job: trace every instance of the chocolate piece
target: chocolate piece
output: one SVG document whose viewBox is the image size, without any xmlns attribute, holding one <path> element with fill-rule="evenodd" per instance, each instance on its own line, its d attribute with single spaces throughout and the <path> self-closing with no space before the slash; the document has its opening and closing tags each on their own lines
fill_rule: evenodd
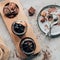
<svg viewBox="0 0 60 60">
<path fill-rule="evenodd" d="M 42 17 L 41 20 L 42 24 L 43 23 L 47 20 L 45 17 Z"/>
<path fill-rule="evenodd" d="M 49 13 L 54 12 L 56 12 L 57 8 L 56 10 L 56 7 L 53 6 L 49 8 L 48 11 Z"/>
<path fill-rule="evenodd" d="M 35 43 L 33 39 L 29 37 L 25 37 L 27 38 L 23 38 L 20 43 L 19 47 L 20 47 L 24 54 L 28 55 L 28 56 L 33 54 L 36 48 L 36 47 Z"/>
<path fill-rule="evenodd" d="M 46 51 L 42 50 L 43 55 L 43 59 L 41 60 L 50 60 L 51 56 L 51 54 L 47 49 Z"/>
<path fill-rule="evenodd" d="M 11 2 L 9 3 L 8 3 L 4 6 L 3 11 L 4 15 L 9 18 L 13 18 L 17 15 L 19 11 L 19 7 L 17 6 L 18 5 L 12 2 Z"/>
<path fill-rule="evenodd" d="M 25 34 L 27 29 L 27 25 L 26 25 L 25 21 L 17 21 L 13 23 L 12 26 L 12 32 L 17 35 L 20 36 L 24 35 Z"/>
<path fill-rule="evenodd" d="M 30 7 L 29 11 L 28 9 L 29 16 L 33 16 L 35 13 L 35 9 L 32 7 Z"/>
<path fill-rule="evenodd" d="M 53 15 L 51 14 L 48 15 L 48 19 L 50 22 L 53 18 Z"/>
</svg>

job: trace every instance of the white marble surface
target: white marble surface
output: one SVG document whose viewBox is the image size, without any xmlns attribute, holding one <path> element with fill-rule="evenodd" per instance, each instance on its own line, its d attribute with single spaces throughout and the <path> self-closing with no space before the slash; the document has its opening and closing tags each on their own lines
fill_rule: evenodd
<svg viewBox="0 0 60 60">
<path fill-rule="evenodd" d="M 36 18 L 37 20 L 37 16 L 39 12 L 41 9 L 42 8 L 47 5 L 55 4 L 60 5 L 60 0 L 20 0 L 21 3 L 24 9 L 26 15 L 27 15 L 29 22 L 31 25 L 36 36 L 37 36 L 38 40 L 40 43 L 41 49 L 44 50 L 46 49 L 50 51 L 51 55 L 50 60 L 60 60 L 60 36 L 57 38 L 50 39 L 50 40 L 42 33 L 38 27 L 37 22 Z M 20 60 L 20 59 L 16 57 L 16 50 L 13 42 L 11 37 L 10 36 L 4 23 L 1 17 L 0 18 L 0 35 L 3 39 L 6 45 L 10 48 L 11 52 L 10 55 L 9 60 Z M 28 10 L 32 5 L 36 10 L 36 14 L 34 16 L 30 17 L 28 15 Z M 43 56 L 42 58 L 43 54 L 42 52 L 41 55 L 36 57 L 33 59 L 31 60 L 42 60 Z"/>
</svg>

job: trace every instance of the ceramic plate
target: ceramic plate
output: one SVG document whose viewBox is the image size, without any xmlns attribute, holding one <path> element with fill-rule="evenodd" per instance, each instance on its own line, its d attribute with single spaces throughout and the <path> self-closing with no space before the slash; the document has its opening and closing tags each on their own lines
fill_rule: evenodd
<svg viewBox="0 0 60 60">
<path fill-rule="evenodd" d="M 49 6 L 47 6 L 41 9 L 41 11 L 39 13 L 37 18 L 37 23 L 38 23 L 39 28 L 47 35 L 49 35 L 50 34 L 51 36 L 57 36 L 60 35 L 60 6 L 57 5 L 49 5 Z M 48 33 L 50 33 L 48 34 Z"/>
</svg>

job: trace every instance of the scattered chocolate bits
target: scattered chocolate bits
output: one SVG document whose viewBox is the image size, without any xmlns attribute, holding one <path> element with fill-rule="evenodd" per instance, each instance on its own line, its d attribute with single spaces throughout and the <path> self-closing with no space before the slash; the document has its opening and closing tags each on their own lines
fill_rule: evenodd
<svg viewBox="0 0 60 60">
<path fill-rule="evenodd" d="M 51 6 L 48 10 L 49 13 L 54 12 L 58 9 L 55 8 L 57 7 Z"/>
<path fill-rule="evenodd" d="M 19 7 L 17 6 L 18 5 L 12 2 L 7 3 L 4 7 L 3 10 L 4 15 L 9 18 L 13 18 L 17 15 L 19 11 Z"/>
<path fill-rule="evenodd" d="M 30 7 L 29 11 L 28 9 L 29 16 L 33 16 L 34 15 L 36 10 L 32 7 Z"/>
<path fill-rule="evenodd" d="M 51 55 L 49 51 L 48 50 L 44 51 L 42 49 L 43 55 L 43 59 L 41 60 L 50 60 Z"/>
</svg>

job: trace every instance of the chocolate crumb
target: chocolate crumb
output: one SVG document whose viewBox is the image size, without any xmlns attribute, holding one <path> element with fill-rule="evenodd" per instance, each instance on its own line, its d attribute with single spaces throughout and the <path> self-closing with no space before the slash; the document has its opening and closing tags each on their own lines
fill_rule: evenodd
<svg viewBox="0 0 60 60">
<path fill-rule="evenodd" d="M 28 11 L 29 15 L 29 16 L 33 16 L 34 15 L 36 10 L 32 7 L 30 7 Z"/>
<path fill-rule="evenodd" d="M 19 11 L 19 9 L 18 5 L 12 2 L 7 3 L 4 7 L 3 10 L 4 15 L 9 18 L 13 18 L 17 16 Z"/>
</svg>

